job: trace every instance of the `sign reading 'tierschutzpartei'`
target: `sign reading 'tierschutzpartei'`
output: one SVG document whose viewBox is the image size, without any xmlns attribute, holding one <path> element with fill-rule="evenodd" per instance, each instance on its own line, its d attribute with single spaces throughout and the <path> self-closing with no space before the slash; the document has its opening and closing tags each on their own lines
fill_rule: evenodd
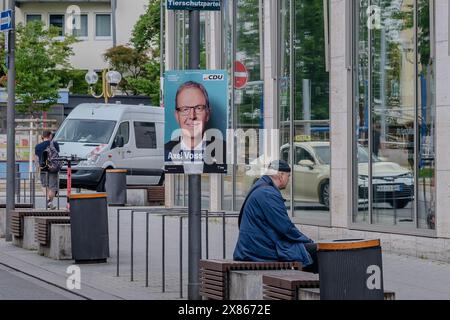
<svg viewBox="0 0 450 320">
<path fill-rule="evenodd" d="M 215 11 L 221 11 L 221 0 L 167 0 L 167 10 L 194 10 Z"/>
</svg>

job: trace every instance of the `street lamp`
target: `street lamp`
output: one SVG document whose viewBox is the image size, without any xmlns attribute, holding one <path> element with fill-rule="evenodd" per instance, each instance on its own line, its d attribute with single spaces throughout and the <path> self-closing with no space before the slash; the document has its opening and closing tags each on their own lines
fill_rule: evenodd
<svg viewBox="0 0 450 320">
<path fill-rule="evenodd" d="M 102 70 L 102 92 L 99 96 L 95 93 L 94 86 L 99 80 L 98 75 L 94 71 L 90 71 L 85 75 L 85 79 L 89 86 L 90 94 L 96 98 L 100 98 L 104 97 L 106 105 L 108 103 L 108 99 L 114 97 L 116 89 L 118 85 L 122 79 L 122 75 L 116 71 L 110 71 L 107 69 Z"/>
</svg>

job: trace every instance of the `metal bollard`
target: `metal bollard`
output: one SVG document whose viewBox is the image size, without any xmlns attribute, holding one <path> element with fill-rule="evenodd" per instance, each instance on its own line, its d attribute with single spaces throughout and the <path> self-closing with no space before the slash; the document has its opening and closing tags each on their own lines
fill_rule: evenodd
<svg viewBox="0 0 450 320">
<path fill-rule="evenodd" d="M 149 214 L 147 211 L 146 216 L 146 286 L 148 289 L 149 285 L 149 276 L 148 278 L 149 272 Z"/>
<path fill-rule="evenodd" d="M 21 201 L 21 183 L 20 185 L 21 179 L 20 172 L 20 168 L 19 164 L 16 164 L 15 167 L 15 176 L 16 182 L 15 184 L 16 188 L 15 193 L 16 191 L 16 198 L 17 203 L 20 203 Z"/>
<path fill-rule="evenodd" d="M 183 218 L 181 215 L 179 218 L 179 261 L 180 275 L 179 273 L 180 281 L 180 298 L 183 298 L 183 244 L 182 246 L 183 240 Z"/>
<path fill-rule="evenodd" d="M 165 216 L 163 213 L 162 220 L 162 291 L 164 294 L 165 290 Z"/>
</svg>

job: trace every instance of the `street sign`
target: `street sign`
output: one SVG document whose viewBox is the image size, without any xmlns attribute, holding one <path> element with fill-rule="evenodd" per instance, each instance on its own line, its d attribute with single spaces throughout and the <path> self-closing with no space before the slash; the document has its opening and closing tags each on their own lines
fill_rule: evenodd
<svg viewBox="0 0 450 320">
<path fill-rule="evenodd" d="M 0 14 L 1 22 L 0 27 L 0 31 L 9 31 L 11 28 L 12 30 L 12 18 L 11 20 L 12 15 L 12 11 L 10 8 L 9 10 L 3 11 Z"/>
<path fill-rule="evenodd" d="M 167 0 L 167 10 L 193 10 L 214 11 L 221 11 L 221 0 Z"/>
<path fill-rule="evenodd" d="M 235 61 L 235 69 L 234 78 L 235 76 L 234 84 L 236 89 L 243 89 L 247 85 L 248 79 L 248 73 L 247 69 L 244 64 L 239 61 Z"/>
</svg>

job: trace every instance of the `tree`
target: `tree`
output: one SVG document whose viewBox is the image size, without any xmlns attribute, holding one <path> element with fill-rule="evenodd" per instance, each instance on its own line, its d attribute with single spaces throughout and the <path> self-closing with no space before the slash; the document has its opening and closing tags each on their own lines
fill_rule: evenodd
<svg viewBox="0 0 450 320">
<path fill-rule="evenodd" d="M 60 80 L 57 70 L 70 69 L 69 57 L 74 54 L 71 45 L 77 41 L 73 36 L 66 36 L 61 40 L 58 36 L 58 28 L 52 27 L 45 29 L 44 24 L 39 21 L 33 21 L 24 25 L 20 24 L 17 26 L 16 65 L 16 97 L 19 102 L 16 106 L 16 110 L 21 113 L 27 114 L 33 117 L 39 115 L 42 111 L 47 111 L 52 105 L 56 104 L 59 96 L 58 92 Z M 5 52 L 2 50 L 2 59 L 4 59 Z"/>
<path fill-rule="evenodd" d="M 141 16 L 135 25 L 132 34 L 131 42 L 136 50 L 140 52 L 152 50 L 155 57 L 157 52 L 159 56 L 160 38 L 160 7 L 161 3 L 160 0 L 149 0 L 149 5 L 148 5 L 146 13 Z"/>
<path fill-rule="evenodd" d="M 120 46 L 108 49 L 104 56 L 110 66 L 122 74 L 123 78 L 120 87 L 126 94 L 141 95 L 145 95 L 150 96 L 153 105 L 160 105 L 160 4 L 160 0 L 150 0 L 146 11 L 139 19 L 132 30 L 131 46 Z"/>
<path fill-rule="evenodd" d="M 145 67 L 149 60 L 149 58 L 143 53 L 133 48 L 123 46 L 119 46 L 108 49 L 104 56 L 106 60 L 113 69 L 119 72 L 123 75 L 123 79 L 119 87 L 128 94 L 129 93 L 136 95 L 141 94 L 145 92 L 145 88 L 139 83 L 141 79 L 145 80 L 146 71 Z"/>
</svg>

